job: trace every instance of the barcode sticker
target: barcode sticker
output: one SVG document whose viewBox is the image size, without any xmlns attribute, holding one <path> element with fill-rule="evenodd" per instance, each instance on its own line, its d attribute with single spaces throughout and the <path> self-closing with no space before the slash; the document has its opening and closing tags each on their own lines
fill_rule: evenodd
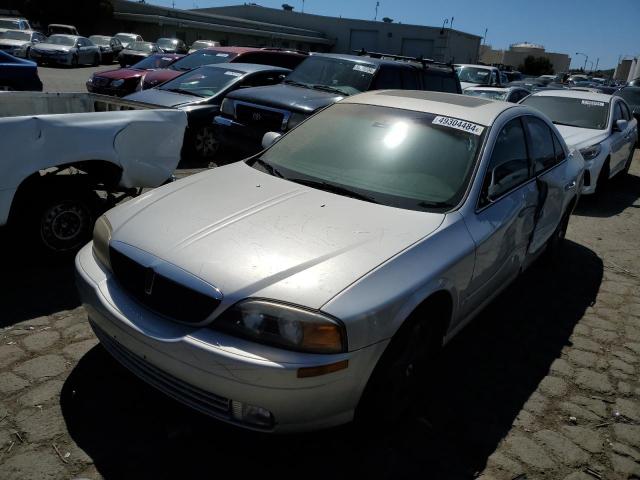
<svg viewBox="0 0 640 480">
<path fill-rule="evenodd" d="M 473 123 L 449 117 L 441 116 L 436 116 L 432 123 L 443 126 L 456 129 L 476 135 L 481 135 L 484 130 L 484 127 Z"/>
<path fill-rule="evenodd" d="M 226 53 L 217 53 L 216 56 L 219 57 L 227 57 L 230 55 Z"/>
<path fill-rule="evenodd" d="M 359 71 L 372 75 L 375 73 L 376 69 L 373 67 L 369 67 L 364 65 L 356 64 L 353 68 L 353 70 Z"/>
<path fill-rule="evenodd" d="M 242 74 L 238 72 L 232 71 L 225 71 L 224 74 L 236 77 L 240 77 Z"/>
<path fill-rule="evenodd" d="M 605 103 L 604 102 L 588 100 L 583 100 L 580 102 L 584 105 L 591 106 L 605 107 Z"/>
</svg>

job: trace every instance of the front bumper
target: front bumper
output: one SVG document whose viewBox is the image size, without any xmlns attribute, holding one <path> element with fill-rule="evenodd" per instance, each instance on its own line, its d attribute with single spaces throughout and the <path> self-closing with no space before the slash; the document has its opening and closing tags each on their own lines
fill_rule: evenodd
<svg viewBox="0 0 640 480">
<path fill-rule="evenodd" d="M 68 65 L 71 65 L 72 61 L 72 55 L 68 53 L 45 53 L 32 49 L 30 53 L 31 59 L 36 61 L 50 63 L 56 63 Z"/>
<path fill-rule="evenodd" d="M 585 161 L 585 166 L 584 183 L 581 194 L 585 195 L 594 194 L 596 191 L 597 181 L 601 171 L 608 156 L 608 152 L 603 149 L 598 156 L 590 160 Z"/>
<path fill-rule="evenodd" d="M 86 87 L 88 92 L 99 94 L 119 97 L 123 97 L 130 94 L 135 93 L 136 89 L 127 86 L 126 83 L 120 87 L 98 86 L 90 82 L 86 82 Z"/>
<path fill-rule="evenodd" d="M 326 428 L 350 421 L 373 367 L 386 347 L 385 341 L 354 352 L 332 355 L 304 354 L 263 346 L 204 328 L 178 324 L 154 314 L 130 298 L 93 257 L 91 242 L 79 252 L 76 258 L 77 285 L 91 324 L 104 347 L 127 368 L 144 380 L 170 396 L 210 416 L 245 428 L 278 433 Z M 274 421 L 272 428 L 262 428 L 236 420 L 233 414 L 233 404 L 239 401 L 271 411 Z M 297 378 L 298 368 L 330 364 L 348 359 L 348 368 L 332 373 L 310 378 Z"/>
</svg>

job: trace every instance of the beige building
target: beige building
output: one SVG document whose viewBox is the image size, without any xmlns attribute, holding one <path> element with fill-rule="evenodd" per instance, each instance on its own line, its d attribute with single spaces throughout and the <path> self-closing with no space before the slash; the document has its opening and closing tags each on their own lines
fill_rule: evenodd
<svg viewBox="0 0 640 480">
<path fill-rule="evenodd" d="M 523 64 L 526 57 L 530 56 L 548 58 L 553 67 L 555 73 L 568 72 L 571 60 L 567 54 L 547 52 L 542 45 L 524 42 L 511 45 L 508 50 L 494 50 L 490 46 L 484 45 L 480 47 L 480 62 L 487 64 L 502 64 L 510 66 L 516 69 Z"/>
<path fill-rule="evenodd" d="M 475 63 L 478 59 L 478 53 L 481 37 L 453 29 L 377 21 L 351 19 L 316 15 L 289 10 L 269 8 L 253 4 L 246 4 L 235 6 L 197 9 L 193 12 L 237 18 L 274 25 L 284 25 L 294 28 L 319 32 L 327 38 L 332 44 L 330 52 L 347 53 L 362 49 L 399 55 L 422 56 L 439 61 L 462 63 Z"/>
</svg>

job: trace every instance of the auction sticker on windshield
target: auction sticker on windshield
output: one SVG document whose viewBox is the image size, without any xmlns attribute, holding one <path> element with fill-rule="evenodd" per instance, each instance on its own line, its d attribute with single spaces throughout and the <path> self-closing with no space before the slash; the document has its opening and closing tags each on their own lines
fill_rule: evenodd
<svg viewBox="0 0 640 480">
<path fill-rule="evenodd" d="M 219 57 L 227 57 L 230 55 L 226 53 L 217 53 L 216 56 Z"/>
<path fill-rule="evenodd" d="M 441 116 L 436 116 L 431 123 L 443 126 L 456 129 L 477 135 L 481 135 L 484 129 L 482 126 L 469 122 L 449 117 Z"/>
<path fill-rule="evenodd" d="M 582 100 L 582 102 L 580 102 L 584 105 L 591 106 L 605 107 L 605 103 L 604 102 L 588 100 Z"/>
<path fill-rule="evenodd" d="M 369 67 L 364 65 L 356 64 L 353 68 L 353 70 L 359 71 L 373 75 L 375 72 L 375 67 Z"/>
<path fill-rule="evenodd" d="M 236 77 L 240 77 L 242 74 L 240 72 L 230 71 L 225 71 L 224 74 Z"/>
</svg>

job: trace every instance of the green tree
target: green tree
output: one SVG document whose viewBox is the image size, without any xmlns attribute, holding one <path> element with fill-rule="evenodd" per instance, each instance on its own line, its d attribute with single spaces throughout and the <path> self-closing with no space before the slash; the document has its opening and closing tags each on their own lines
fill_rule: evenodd
<svg viewBox="0 0 640 480">
<path fill-rule="evenodd" d="M 113 12 L 113 6 L 110 0 L 23 0 L 18 7 L 21 13 L 34 24 L 38 25 L 44 30 L 48 24 L 55 23 L 70 24 L 76 26 L 80 33 L 87 36 L 95 33 L 95 28 L 102 23 L 112 18 Z"/>
<path fill-rule="evenodd" d="M 553 66 L 549 59 L 545 57 L 535 57 L 531 55 L 526 57 L 523 64 L 518 67 L 519 71 L 527 75 L 531 75 L 538 76 L 542 75 L 555 74 Z"/>
</svg>

